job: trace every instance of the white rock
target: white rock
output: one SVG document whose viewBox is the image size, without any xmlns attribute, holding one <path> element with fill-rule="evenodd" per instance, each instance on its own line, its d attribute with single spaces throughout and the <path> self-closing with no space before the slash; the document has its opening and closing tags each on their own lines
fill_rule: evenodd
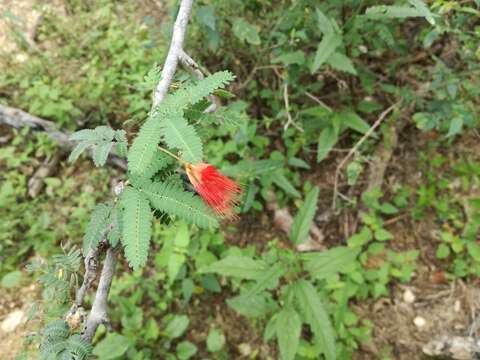
<svg viewBox="0 0 480 360">
<path fill-rule="evenodd" d="M 414 323 L 417 328 L 421 328 L 425 326 L 426 324 L 426 320 L 422 317 L 419 316 L 415 317 L 413 321 Z"/>
<path fill-rule="evenodd" d="M 407 289 L 403 294 L 403 301 L 406 303 L 410 304 L 414 303 L 415 299 L 415 295 L 413 293 L 410 289 Z"/>
<path fill-rule="evenodd" d="M 1 330 L 6 333 L 13 332 L 20 324 L 26 320 L 26 318 L 25 313 L 21 310 L 16 309 L 18 310 L 15 310 L 9 314 L 7 316 L 2 322 L 0 326 Z"/>
<path fill-rule="evenodd" d="M 242 356 L 249 356 L 252 352 L 251 346 L 247 343 L 243 343 L 238 346 L 238 349 Z"/>
</svg>

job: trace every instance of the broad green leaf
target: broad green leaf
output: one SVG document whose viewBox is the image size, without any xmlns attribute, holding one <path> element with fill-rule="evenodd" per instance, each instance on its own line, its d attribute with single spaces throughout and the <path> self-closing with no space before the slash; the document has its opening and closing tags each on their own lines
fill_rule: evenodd
<svg viewBox="0 0 480 360">
<path fill-rule="evenodd" d="M 451 120 L 449 129 L 447 134 L 446 137 L 451 137 L 460 133 L 461 133 L 464 123 L 462 118 L 458 116 L 456 117 L 455 117 Z"/>
<path fill-rule="evenodd" d="M 223 333 L 219 330 L 215 329 L 211 329 L 207 337 L 207 350 L 210 352 L 216 352 L 222 349 L 225 344 L 225 337 Z"/>
<path fill-rule="evenodd" d="M 322 130 L 320 134 L 317 147 L 317 162 L 321 162 L 325 158 L 337 142 L 338 140 L 338 136 L 333 127 L 329 126 Z"/>
<path fill-rule="evenodd" d="M 206 26 L 210 28 L 212 30 L 216 30 L 216 21 L 215 10 L 214 6 L 210 5 L 205 5 L 203 6 L 199 6 L 196 11 L 197 16 L 201 23 Z"/>
<path fill-rule="evenodd" d="M 76 161 L 81 154 L 89 147 L 92 146 L 92 143 L 85 141 L 83 141 L 76 145 L 74 149 L 71 152 L 68 158 L 68 162 L 72 163 Z"/>
<path fill-rule="evenodd" d="M 349 73 L 357 76 L 357 72 L 351 59 L 349 58 L 345 55 L 339 52 L 334 52 L 334 53 L 330 55 L 326 61 L 326 63 L 332 67 L 333 69 Z"/>
<path fill-rule="evenodd" d="M 374 6 L 367 8 L 365 13 L 368 18 L 378 19 L 397 18 L 401 18 L 416 17 L 421 15 L 418 10 L 413 7 L 407 6 L 397 6 L 377 5 L 379 6 Z"/>
<path fill-rule="evenodd" d="M 188 341 L 183 341 L 178 344 L 176 348 L 176 353 L 179 360 L 187 360 L 194 356 L 197 352 L 197 347 L 192 343 Z"/>
<path fill-rule="evenodd" d="M 236 311 L 240 314 L 247 317 L 255 318 L 264 316 L 275 308 L 268 302 L 263 294 L 258 294 L 248 297 L 240 295 L 227 300 L 227 304 Z"/>
<path fill-rule="evenodd" d="M 93 147 L 93 151 L 92 156 L 95 166 L 102 166 L 105 164 L 109 154 L 113 145 L 113 142 L 103 142 Z"/>
<path fill-rule="evenodd" d="M 199 270 L 200 272 L 207 273 L 212 272 L 224 276 L 229 276 L 252 280 L 261 278 L 266 269 L 266 265 L 262 261 L 254 260 L 251 258 L 243 256 L 229 256 L 212 264 L 205 268 Z"/>
<path fill-rule="evenodd" d="M 173 319 L 171 320 L 170 321 L 164 331 L 165 331 L 166 335 L 171 339 L 174 339 L 180 337 L 185 332 L 188 327 L 190 321 L 187 315 L 174 315 Z"/>
<path fill-rule="evenodd" d="M 71 134 L 69 138 L 70 140 L 77 141 L 94 141 L 98 140 L 98 137 L 95 131 L 95 129 L 82 129 Z"/>
<path fill-rule="evenodd" d="M 467 248 L 467 250 L 470 255 L 476 262 L 480 262 L 480 245 L 479 245 L 474 241 L 469 241 L 466 246 Z"/>
<path fill-rule="evenodd" d="M 292 166 L 304 169 L 309 169 L 311 168 L 309 164 L 303 160 L 299 158 L 295 157 L 292 157 L 288 159 L 288 163 L 291 167 Z"/>
<path fill-rule="evenodd" d="M 393 238 L 393 234 L 392 234 L 388 231 L 382 228 L 380 228 L 375 230 L 374 235 L 375 239 L 379 241 L 385 241 L 389 240 Z"/>
<path fill-rule="evenodd" d="M 177 253 L 173 252 L 170 256 L 168 264 L 168 273 L 169 283 L 172 284 L 176 278 L 182 266 L 185 262 L 186 258 L 184 254 Z"/>
<path fill-rule="evenodd" d="M 423 0 L 409 0 L 409 1 L 417 10 L 431 25 L 435 25 L 435 20 L 434 16 L 431 12 L 430 10 Z"/>
<path fill-rule="evenodd" d="M 271 316 L 266 326 L 265 327 L 263 338 L 263 341 L 266 342 L 271 341 L 269 340 L 273 339 L 276 334 L 276 330 L 277 326 L 276 327 L 277 314 L 275 314 Z"/>
<path fill-rule="evenodd" d="M 20 271 L 13 271 L 4 275 L 1 281 L 1 285 L 2 287 L 7 289 L 16 287 L 21 283 L 22 279 L 22 272 Z"/>
<path fill-rule="evenodd" d="M 278 171 L 272 175 L 272 179 L 275 184 L 283 190 L 285 191 L 285 193 L 291 196 L 296 198 L 301 196 L 301 195 L 290 182 L 285 176 L 282 172 Z"/>
<path fill-rule="evenodd" d="M 105 338 L 100 341 L 93 349 L 93 355 L 97 356 L 100 359 L 105 360 L 116 359 L 124 355 L 127 351 L 130 346 L 130 342 L 128 338 L 122 335 L 115 333 L 108 333 Z"/>
<path fill-rule="evenodd" d="M 324 35 L 333 33 L 334 32 L 334 28 L 332 25 L 332 21 L 318 8 L 316 8 L 317 20 L 317 24 L 320 30 Z"/>
<path fill-rule="evenodd" d="M 317 205 L 319 193 L 319 187 L 313 187 L 307 195 L 303 204 L 294 218 L 293 223 L 291 228 L 290 237 L 294 244 L 298 245 L 304 242 L 307 238 L 317 209 Z"/>
<path fill-rule="evenodd" d="M 259 34 L 255 26 L 249 23 L 242 18 L 235 18 L 233 21 L 233 32 L 237 38 L 241 40 L 241 41 L 245 41 L 253 45 L 260 45 L 261 42 Z"/>
<path fill-rule="evenodd" d="M 276 333 L 282 360 L 294 360 L 299 343 L 302 323 L 299 314 L 292 308 L 284 308 L 278 315 L 276 321 Z"/>
<path fill-rule="evenodd" d="M 286 66 L 294 64 L 301 65 L 305 64 L 305 55 L 303 51 L 297 50 L 298 51 L 282 53 L 281 55 L 273 59 L 272 58 L 272 63 L 282 63 Z"/>
<path fill-rule="evenodd" d="M 315 73 L 327 60 L 341 44 L 342 42 L 342 38 L 340 34 L 335 33 L 330 33 L 324 34 L 324 35 L 318 46 L 311 68 L 311 73 Z"/>
<path fill-rule="evenodd" d="M 342 113 L 342 124 L 347 127 L 360 133 L 364 134 L 370 129 L 370 125 L 362 119 L 359 115 L 352 111 L 347 111 Z"/>
<path fill-rule="evenodd" d="M 277 263 L 268 269 L 264 271 L 262 275 L 258 278 L 256 284 L 246 291 L 242 296 L 247 297 L 247 298 L 251 296 L 258 295 L 259 293 L 277 283 L 278 279 L 285 274 L 286 270 L 287 270 L 285 266 L 281 263 Z"/>
<path fill-rule="evenodd" d="M 352 235 L 347 241 L 348 245 L 353 248 L 360 247 L 365 244 L 372 240 L 372 233 L 370 229 L 366 226 L 364 226 L 359 233 Z"/>
<path fill-rule="evenodd" d="M 304 254 L 303 253 L 302 258 L 304 261 L 304 269 L 309 272 L 311 276 L 317 279 L 322 279 L 327 278 L 337 273 L 342 273 L 346 272 L 351 268 L 351 264 L 354 263 L 355 259 L 359 252 L 358 250 L 345 247 L 336 247 L 323 252 Z"/>
<path fill-rule="evenodd" d="M 319 296 L 312 284 L 305 280 L 298 280 L 295 284 L 295 295 L 299 305 L 299 309 L 302 313 L 304 322 L 308 323 L 314 335 L 314 341 L 319 344 L 322 351 L 325 356 L 326 360 L 336 360 L 335 339 L 334 332 L 327 313 Z"/>
</svg>

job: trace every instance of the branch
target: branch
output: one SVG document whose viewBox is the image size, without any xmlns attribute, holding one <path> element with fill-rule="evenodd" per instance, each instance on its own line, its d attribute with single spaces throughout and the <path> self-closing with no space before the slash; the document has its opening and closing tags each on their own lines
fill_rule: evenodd
<svg viewBox="0 0 480 360">
<path fill-rule="evenodd" d="M 153 107 L 154 108 L 158 106 L 166 95 L 175 73 L 180 55 L 182 51 L 185 34 L 193 2 L 193 0 L 182 0 L 180 6 L 178 14 L 174 25 L 171 43 L 161 75 L 161 79 L 158 84 L 154 92 Z"/>
<path fill-rule="evenodd" d="M 66 152 L 70 152 L 77 143 L 78 142 L 70 140 L 70 133 L 57 130 L 55 125 L 53 122 L 37 117 L 22 110 L 2 105 L 0 105 L 0 124 L 6 125 L 18 129 L 28 127 L 38 131 L 44 131 L 55 142 L 59 144 L 60 148 Z M 109 163 L 123 170 L 127 170 L 127 164 L 125 160 L 111 151 L 108 158 Z"/>
<path fill-rule="evenodd" d="M 107 250 L 103 268 L 101 274 L 98 287 L 95 296 L 94 301 L 83 332 L 82 338 L 90 343 L 99 325 L 103 323 L 108 323 L 107 310 L 107 300 L 115 270 L 117 259 L 117 251 L 110 247 Z"/>
<path fill-rule="evenodd" d="M 162 72 L 160 81 L 155 89 L 152 110 L 161 103 L 166 95 L 170 86 L 180 58 L 184 53 L 182 49 L 187 25 L 192 6 L 193 0 L 182 0 L 180 6 L 176 21 L 173 29 L 172 40 Z M 110 247 L 108 247 L 102 271 L 100 277 L 94 300 L 82 334 L 83 339 L 90 342 L 94 336 L 99 325 L 108 323 L 107 308 L 109 294 L 117 260 L 117 250 Z M 93 250 L 87 254 L 85 261 L 85 268 L 84 281 L 81 287 L 77 293 L 75 303 L 71 308 L 79 309 L 83 301 L 85 294 L 95 277 L 95 272 L 90 267 L 89 256 L 99 252 L 98 248 Z M 119 196 L 123 189 L 123 183 L 118 183 L 113 189 L 115 196 Z M 196 63 L 190 58 L 191 62 Z"/>
<path fill-rule="evenodd" d="M 206 71 L 202 71 L 199 65 L 187 54 L 182 50 L 179 55 L 179 59 L 184 66 L 188 68 L 191 73 L 199 80 L 205 79 L 204 72 Z M 203 111 L 206 113 L 210 113 L 215 112 L 218 106 L 219 101 L 215 95 L 211 95 L 208 97 L 211 102 L 211 104 L 208 108 Z"/>
</svg>

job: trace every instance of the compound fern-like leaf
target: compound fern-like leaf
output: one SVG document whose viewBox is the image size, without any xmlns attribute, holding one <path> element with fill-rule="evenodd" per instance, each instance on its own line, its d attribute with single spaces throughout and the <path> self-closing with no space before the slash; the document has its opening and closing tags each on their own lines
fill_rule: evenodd
<svg viewBox="0 0 480 360">
<path fill-rule="evenodd" d="M 161 121 L 161 134 L 163 139 L 170 148 L 176 148 L 180 150 L 180 154 L 183 159 L 189 162 L 196 163 L 201 162 L 203 157 L 203 152 L 202 143 L 200 138 L 192 125 L 188 124 L 187 120 L 183 117 L 183 113 L 179 112 L 164 117 Z"/>
<path fill-rule="evenodd" d="M 112 207 L 112 203 L 101 203 L 96 206 L 91 215 L 90 221 L 87 227 L 83 240 L 83 252 L 85 256 L 90 248 L 95 248 L 98 244 L 106 229 L 109 216 Z"/>
<path fill-rule="evenodd" d="M 131 187 L 124 188 L 121 198 L 121 202 L 123 209 L 123 223 L 121 240 L 125 250 L 125 255 L 131 267 L 137 269 L 145 265 L 148 255 L 149 246 L 151 235 L 152 215 L 149 203 L 146 197 L 139 191 Z"/>
<path fill-rule="evenodd" d="M 216 90 L 223 87 L 229 83 L 234 80 L 235 76 L 231 72 L 227 71 L 222 71 L 213 74 L 200 81 L 194 85 L 179 90 L 173 95 L 176 99 L 173 100 L 182 107 L 184 107 L 189 104 L 194 104 L 198 102 L 207 96 L 211 94 Z"/>
<path fill-rule="evenodd" d="M 134 174 L 143 174 L 151 163 L 157 150 L 157 146 L 160 140 L 162 125 L 157 116 L 151 115 L 143 125 L 129 150 L 128 157 L 128 169 Z"/>
<path fill-rule="evenodd" d="M 157 182 L 145 186 L 142 190 L 148 198 L 154 208 L 172 215 L 178 216 L 188 222 L 196 225 L 202 228 L 218 227 L 218 222 L 215 217 L 199 197 L 195 196 L 193 193 L 184 191 L 170 184 Z"/>
</svg>

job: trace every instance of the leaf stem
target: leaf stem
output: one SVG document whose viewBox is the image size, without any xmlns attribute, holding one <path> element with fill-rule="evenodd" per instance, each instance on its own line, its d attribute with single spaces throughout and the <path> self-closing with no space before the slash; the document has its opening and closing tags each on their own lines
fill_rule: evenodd
<svg viewBox="0 0 480 360">
<path fill-rule="evenodd" d="M 179 157 L 168 150 L 160 146 L 158 146 L 159 150 L 174 158 L 181 164 L 185 166 L 186 164 L 187 166 L 187 162 Z"/>
</svg>

